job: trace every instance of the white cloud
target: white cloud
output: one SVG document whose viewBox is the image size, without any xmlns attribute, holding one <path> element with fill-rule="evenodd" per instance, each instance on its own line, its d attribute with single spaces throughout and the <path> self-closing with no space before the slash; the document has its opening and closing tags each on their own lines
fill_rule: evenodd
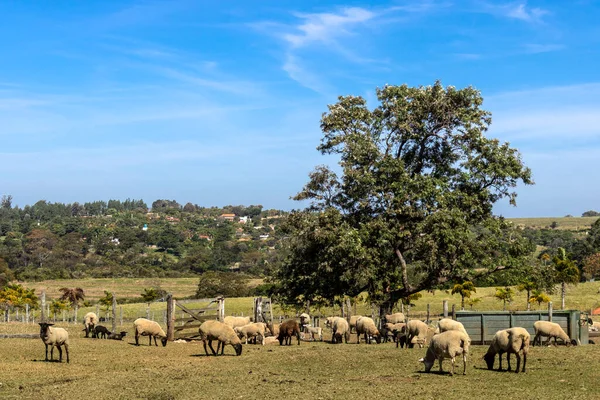
<svg viewBox="0 0 600 400">
<path fill-rule="evenodd" d="M 538 23 L 543 22 L 543 17 L 549 14 L 549 11 L 535 7 L 528 7 L 526 2 L 520 3 L 497 4 L 493 3 L 479 3 L 483 12 L 502 17 L 520 20 L 531 23 Z"/>
</svg>

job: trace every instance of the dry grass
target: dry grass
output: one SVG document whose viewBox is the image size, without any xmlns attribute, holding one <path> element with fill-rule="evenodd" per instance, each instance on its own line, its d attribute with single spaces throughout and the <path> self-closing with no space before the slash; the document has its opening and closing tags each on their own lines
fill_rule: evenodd
<svg viewBox="0 0 600 400">
<path fill-rule="evenodd" d="M 508 220 L 513 222 L 517 226 L 527 227 L 536 229 L 549 228 L 554 221 L 558 224 L 556 229 L 563 230 L 577 231 L 588 230 L 591 226 L 599 217 L 542 217 L 540 218 L 508 218 Z"/>
<path fill-rule="evenodd" d="M 304 342 L 299 346 L 245 346 L 242 356 L 235 358 L 232 347 L 227 346 L 224 357 L 205 357 L 201 343 L 170 343 L 165 347 L 135 346 L 131 344 L 134 338 L 122 342 L 81 338 L 78 329 L 71 326 L 71 364 L 43 362 L 44 347 L 40 339 L 0 339 L 0 398 L 17 399 L 81 399 L 87 393 L 98 399 L 171 399 L 278 398 L 283 397 L 293 399 L 308 396 L 323 399 L 399 398 L 438 399 L 472 398 L 477 395 L 487 399 L 524 398 L 564 399 L 569 398 L 598 399 L 596 368 L 600 350 L 597 346 L 533 348 L 529 355 L 528 372 L 524 374 L 502 373 L 486 370 L 481 358 L 487 347 L 473 346 L 466 375 L 449 376 L 435 373 L 424 374 L 418 359 L 424 355 L 425 349 L 396 349 L 393 344 L 371 345 L 336 345 Z M 450 362 L 444 361 L 444 369 L 448 370 Z"/>
</svg>

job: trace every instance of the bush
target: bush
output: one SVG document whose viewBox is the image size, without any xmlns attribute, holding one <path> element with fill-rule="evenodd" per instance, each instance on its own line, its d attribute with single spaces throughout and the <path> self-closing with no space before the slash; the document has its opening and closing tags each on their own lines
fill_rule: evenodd
<svg viewBox="0 0 600 400">
<path fill-rule="evenodd" d="M 249 278 L 245 275 L 237 273 L 212 271 L 201 274 L 195 297 L 198 298 L 209 298 L 218 296 L 233 297 L 245 297 L 250 295 L 251 291 L 248 286 Z"/>
</svg>

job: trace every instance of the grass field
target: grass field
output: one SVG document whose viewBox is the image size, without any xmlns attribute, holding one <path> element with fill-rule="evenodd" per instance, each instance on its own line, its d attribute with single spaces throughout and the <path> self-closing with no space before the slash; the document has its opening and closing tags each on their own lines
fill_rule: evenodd
<svg viewBox="0 0 600 400">
<path fill-rule="evenodd" d="M 139 347 L 132 345 L 133 337 L 121 342 L 81 338 L 78 329 L 70 325 L 71 345 L 71 364 L 44 362 L 44 346 L 40 339 L 0 339 L 0 399 L 78 399 L 91 396 L 96 399 L 242 399 L 276 398 L 299 399 L 307 396 L 318 399 L 409 398 L 422 399 L 467 399 L 477 397 L 493 400 L 509 398 L 528 399 L 598 399 L 597 369 L 600 347 L 594 345 L 575 347 L 536 347 L 531 349 L 525 374 L 489 372 L 481 358 L 488 347 L 472 345 L 466 376 L 436 373 L 425 374 L 418 359 L 425 355 L 425 349 L 396 349 L 393 344 L 369 345 L 343 344 L 339 345 L 317 342 L 281 347 L 277 344 L 267 346 L 245 345 L 241 356 L 235 358 L 232 347 L 228 346 L 223 357 L 206 357 L 201 343 L 170 343 L 165 347 L 148 347 L 145 339 Z M 450 365 L 448 360 L 443 363 L 447 372 Z M 462 360 L 456 370 L 462 371 Z"/>
<path fill-rule="evenodd" d="M 554 221 L 558 224 L 556 229 L 563 230 L 579 231 L 584 230 L 588 230 L 591 226 L 599 217 L 542 217 L 538 218 L 506 218 L 518 226 L 526 227 L 538 229 L 545 228 L 549 228 Z"/>
</svg>

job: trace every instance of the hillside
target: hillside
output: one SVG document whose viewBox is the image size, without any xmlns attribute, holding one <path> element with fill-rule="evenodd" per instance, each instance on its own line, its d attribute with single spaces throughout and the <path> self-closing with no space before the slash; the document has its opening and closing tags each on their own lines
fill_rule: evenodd
<svg viewBox="0 0 600 400">
<path fill-rule="evenodd" d="M 540 217 L 538 218 L 506 218 L 517 226 L 534 229 L 547 229 L 551 228 L 553 222 L 557 223 L 556 230 L 581 231 L 589 230 L 591 226 L 599 217 Z"/>
</svg>

